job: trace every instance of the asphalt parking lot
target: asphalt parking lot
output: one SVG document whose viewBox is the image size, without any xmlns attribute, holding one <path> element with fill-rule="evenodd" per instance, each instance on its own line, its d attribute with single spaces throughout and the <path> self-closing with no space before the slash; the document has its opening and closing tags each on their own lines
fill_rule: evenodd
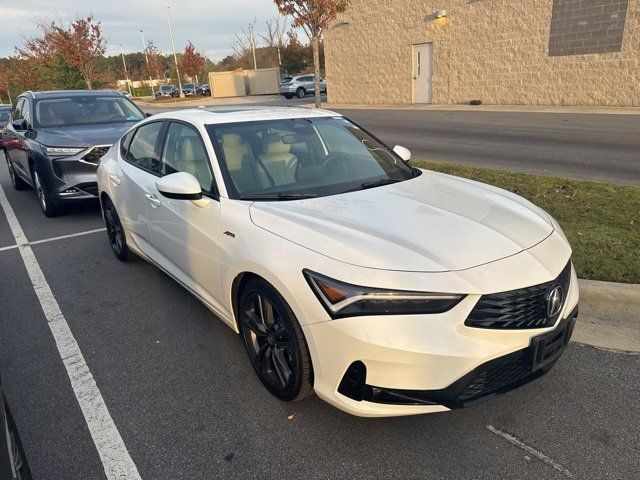
<svg viewBox="0 0 640 480">
<path fill-rule="evenodd" d="M 125 265 L 116 260 L 109 248 L 97 204 L 78 205 L 59 218 L 48 219 L 41 215 L 33 191 L 15 192 L 10 185 L 4 159 L 0 157 L 0 185 L 34 253 L 35 258 L 80 349 L 130 457 L 143 479 L 280 478 L 333 478 L 556 479 L 567 478 L 610 479 L 635 478 L 640 470 L 640 414 L 640 357 L 572 344 L 550 374 L 516 391 L 471 409 L 417 417 L 367 420 L 349 416 L 313 397 L 299 404 L 284 404 L 269 395 L 256 378 L 239 338 L 169 277 L 140 260 Z M 0 210 L 0 371 L 34 476 L 38 479 L 93 479 L 108 478 L 51 331 L 7 221 L 7 213 Z"/>
</svg>

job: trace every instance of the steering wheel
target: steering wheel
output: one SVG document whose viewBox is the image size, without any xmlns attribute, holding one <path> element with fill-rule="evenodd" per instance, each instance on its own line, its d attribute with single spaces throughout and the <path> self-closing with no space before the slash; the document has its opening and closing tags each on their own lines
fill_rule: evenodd
<svg viewBox="0 0 640 480">
<path fill-rule="evenodd" d="M 344 164 L 344 163 L 347 159 L 347 155 L 343 153 L 337 152 L 332 152 L 334 153 L 329 153 L 325 158 L 323 162 L 323 166 L 330 166 L 337 163 Z"/>
</svg>

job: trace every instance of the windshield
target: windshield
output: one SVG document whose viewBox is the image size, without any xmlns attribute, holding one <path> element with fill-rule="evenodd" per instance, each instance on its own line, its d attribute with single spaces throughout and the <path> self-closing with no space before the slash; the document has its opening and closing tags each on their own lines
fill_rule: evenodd
<svg viewBox="0 0 640 480">
<path fill-rule="evenodd" d="M 35 105 L 35 118 L 38 125 L 44 128 L 91 124 L 100 124 L 130 122 L 137 122 L 143 119 L 144 115 L 137 107 L 124 97 L 88 95 L 62 98 L 45 99 L 37 101 Z"/>
<path fill-rule="evenodd" d="M 301 198 L 332 195 L 407 180 L 417 175 L 415 170 L 407 165 L 386 146 L 343 117 L 328 117 L 312 119 L 288 119 L 207 126 L 231 197 L 250 200 L 290 200 Z"/>
<path fill-rule="evenodd" d="M 175 89 L 175 87 L 171 86 L 163 86 L 159 88 L 162 90 L 160 91 L 171 91 Z"/>
<path fill-rule="evenodd" d="M 0 106 L 0 125 L 3 125 L 9 121 L 11 110 L 10 108 L 1 108 Z"/>
</svg>

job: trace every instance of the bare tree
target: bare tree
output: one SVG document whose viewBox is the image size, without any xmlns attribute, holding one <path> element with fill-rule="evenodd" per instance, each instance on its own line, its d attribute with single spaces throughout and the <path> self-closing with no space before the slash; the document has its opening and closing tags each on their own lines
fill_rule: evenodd
<svg viewBox="0 0 640 480">
<path fill-rule="evenodd" d="M 281 67 L 282 63 L 281 58 L 281 49 L 283 46 L 283 37 L 285 34 L 287 26 L 287 22 L 286 17 L 281 25 L 281 17 L 277 17 L 266 21 L 266 32 L 263 34 L 259 34 L 259 36 L 264 42 L 268 48 L 276 50 L 278 67 Z"/>
</svg>

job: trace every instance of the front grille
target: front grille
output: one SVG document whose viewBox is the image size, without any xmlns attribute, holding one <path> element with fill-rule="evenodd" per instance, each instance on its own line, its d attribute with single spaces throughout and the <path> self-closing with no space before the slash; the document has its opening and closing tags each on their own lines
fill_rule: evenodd
<svg viewBox="0 0 640 480">
<path fill-rule="evenodd" d="M 462 392 L 460 396 L 462 401 L 489 393 L 509 385 L 527 376 L 531 373 L 531 362 L 524 352 L 517 356 L 500 365 L 488 369 L 479 373 L 467 387 Z"/>
<path fill-rule="evenodd" d="M 482 296 L 466 320 L 465 325 L 476 328 L 497 329 L 525 329 L 546 328 L 554 325 L 559 314 L 549 317 L 548 312 L 548 296 L 557 285 L 563 287 L 562 305 L 564 305 L 569 286 L 571 274 L 571 262 L 569 262 L 559 276 L 553 281 L 521 289 Z"/>
<path fill-rule="evenodd" d="M 84 192 L 91 195 L 96 196 L 98 195 L 98 187 L 96 182 L 86 182 L 88 183 L 84 183 L 76 185 L 75 188 Z"/>
<path fill-rule="evenodd" d="M 89 152 L 82 157 L 82 160 L 88 163 L 98 165 L 101 157 L 109 150 L 110 146 L 97 146 L 92 148 Z"/>
</svg>

